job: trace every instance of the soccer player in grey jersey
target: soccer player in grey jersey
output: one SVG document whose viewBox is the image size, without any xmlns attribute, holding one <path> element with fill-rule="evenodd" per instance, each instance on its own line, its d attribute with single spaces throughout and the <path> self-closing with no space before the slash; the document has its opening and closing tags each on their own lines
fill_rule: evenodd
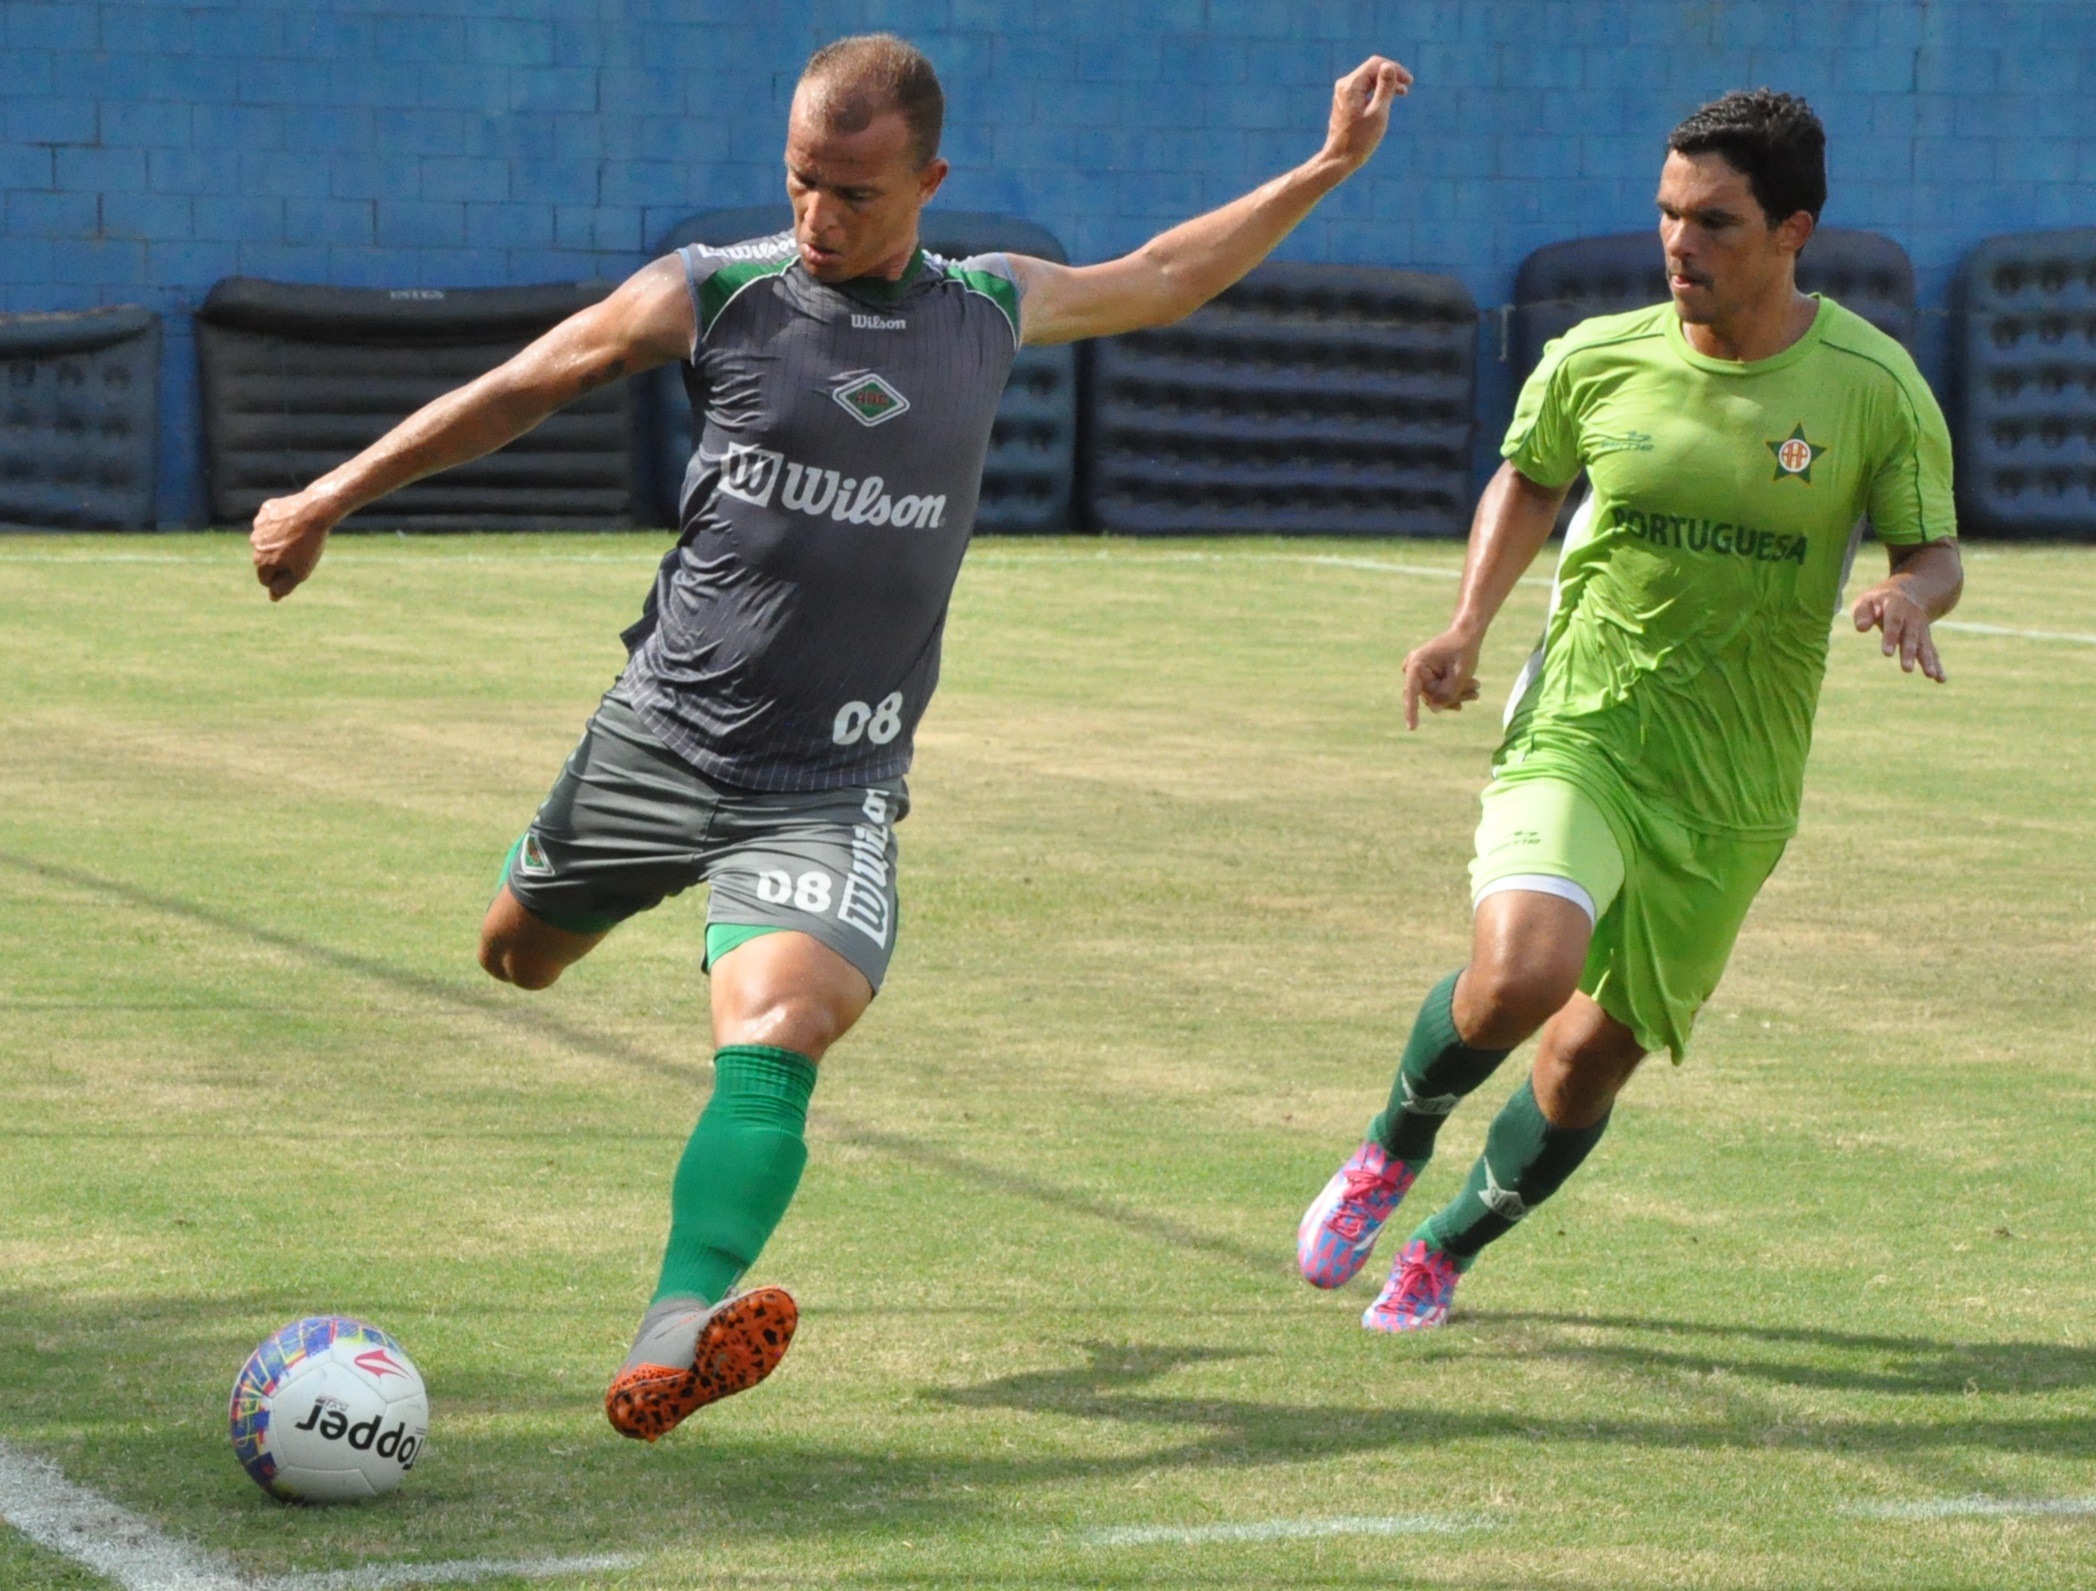
<svg viewBox="0 0 2096 1591">
<path fill-rule="evenodd" d="M 802 1130 L 819 1060 L 864 1012 L 885 972 L 896 924 L 894 825 L 905 813 L 912 732 L 935 685 L 946 606 L 971 527 L 994 412 L 1016 348 L 1160 326 L 1185 316 L 1242 277 L 1376 148 L 1411 74 L 1376 56 L 1336 83 L 1324 147 L 1301 166 L 1115 260 L 1080 268 L 1002 254 L 948 264 L 918 248 L 919 216 L 949 169 L 937 153 L 944 98 L 926 58 L 897 38 L 842 39 L 812 56 L 791 103 L 785 157 L 793 232 L 724 249 L 688 248 L 650 265 L 489 374 L 426 406 L 355 458 L 257 513 L 252 538 L 257 576 L 278 601 L 312 574 L 333 525 L 386 492 L 498 448 L 593 387 L 676 359 L 692 394 L 696 448 L 684 482 L 680 533 L 627 640 L 631 658 L 511 858 L 482 928 L 480 963 L 496 979 L 544 989 L 626 917 L 702 880 L 711 886 L 706 944 L 715 1057 L 715 1088 L 678 1166 L 659 1288 L 605 1403 L 620 1432 L 653 1440 L 701 1406 L 762 1380 L 783 1356 L 798 1317 L 783 1288 L 734 1290 L 789 1204 L 806 1159 Z"/>
</svg>

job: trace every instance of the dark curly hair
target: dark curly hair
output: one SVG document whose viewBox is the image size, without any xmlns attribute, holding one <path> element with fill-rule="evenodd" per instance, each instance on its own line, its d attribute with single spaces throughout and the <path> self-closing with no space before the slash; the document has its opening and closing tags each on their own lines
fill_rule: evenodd
<svg viewBox="0 0 2096 1591">
<path fill-rule="evenodd" d="M 1668 149 L 1684 155 L 1718 154 L 1744 176 L 1771 227 L 1803 209 L 1817 221 L 1826 201 L 1825 128 L 1804 98 L 1765 89 L 1732 91 L 1698 109 L 1671 132 Z"/>
</svg>

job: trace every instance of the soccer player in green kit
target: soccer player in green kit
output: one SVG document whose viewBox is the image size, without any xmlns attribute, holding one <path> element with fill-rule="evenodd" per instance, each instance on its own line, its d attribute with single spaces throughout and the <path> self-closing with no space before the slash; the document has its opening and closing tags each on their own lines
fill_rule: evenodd
<svg viewBox="0 0 2096 1591">
<path fill-rule="evenodd" d="M 1522 392 L 1497 473 L 1479 506 L 1452 625 L 1405 658 L 1407 721 L 1476 699 L 1479 650 L 1490 621 L 1550 535 L 1564 493 L 1583 468 L 1593 489 L 1565 538 L 1543 641 L 1517 683 L 1477 832 L 1472 959 L 1427 994 L 1385 1109 L 1301 1220 L 1298 1268 L 1315 1285 L 1335 1288 L 1354 1275 L 1432 1151 L 1438 1126 L 1522 1041 L 1542 1030 L 1530 1077 L 1501 1110 L 1462 1191 L 1408 1238 L 1362 1324 L 1394 1333 L 1442 1324 L 1459 1278 L 1482 1250 L 1557 1189 L 1600 1141 L 1615 1097 L 1647 1052 L 1667 1048 L 1678 1064 L 1750 906 L 1793 832 L 1830 629 L 1864 514 L 1890 553 L 1891 574 L 1855 600 L 1852 619 L 1907 670 L 1945 678 L 1929 629 L 1960 593 L 1947 429 L 1928 388 L 1901 346 L 1834 302 L 1798 292 L 1794 269 L 1825 201 L 1824 129 L 1802 99 L 1763 90 L 1726 94 L 1673 131 L 1657 194 L 1672 303 L 1587 321 L 1550 346 Z"/>
</svg>

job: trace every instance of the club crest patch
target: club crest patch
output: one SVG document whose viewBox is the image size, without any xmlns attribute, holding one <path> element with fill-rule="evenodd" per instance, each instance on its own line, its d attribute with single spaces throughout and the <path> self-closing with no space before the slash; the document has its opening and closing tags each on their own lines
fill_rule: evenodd
<svg viewBox="0 0 2096 1591">
<path fill-rule="evenodd" d="M 852 378 L 832 390 L 832 397 L 864 426 L 876 426 L 905 412 L 910 408 L 909 400 L 879 374 L 869 372 Z"/>
<path fill-rule="evenodd" d="M 526 835 L 519 853 L 517 871 L 522 875 L 536 877 L 550 877 L 554 870 L 536 833 L 532 832 Z"/>
<path fill-rule="evenodd" d="M 1804 428 L 1800 421 L 1788 437 L 1765 442 L 1776 460 L 1776 474 L 1771 478 L 1778 481 L 1794 477 L 1808 486 L 1811 482 L 1811 471 L 1818 458 L 1829 451 L 1828 447 L 1812 443 L 1806 436 Z"/>
</svg>

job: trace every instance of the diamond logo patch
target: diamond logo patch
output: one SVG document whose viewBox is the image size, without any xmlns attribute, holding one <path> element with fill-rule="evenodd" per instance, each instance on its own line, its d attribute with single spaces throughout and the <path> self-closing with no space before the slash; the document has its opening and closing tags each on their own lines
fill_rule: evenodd
<svg viewBox="0 0 2096 1591">
<path fill-rule="evenodd" d="M 869 373 L 852 379 L 833 389 L 833 398 L 862 424 L 871 427 L 896 417 L 909 409 L 910 403 L 898 390 L 878 374 Z"/>
</svg>

